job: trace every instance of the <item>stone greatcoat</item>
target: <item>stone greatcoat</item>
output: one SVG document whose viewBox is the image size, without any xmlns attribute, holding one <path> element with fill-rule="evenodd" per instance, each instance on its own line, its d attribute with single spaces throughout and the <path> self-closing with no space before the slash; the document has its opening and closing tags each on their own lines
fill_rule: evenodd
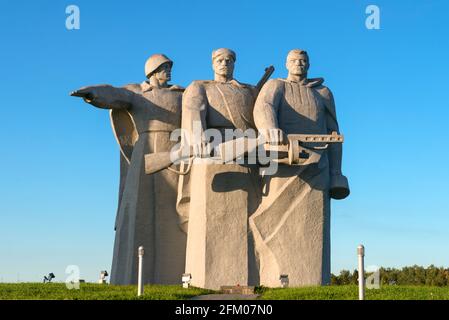
<svg viewBox="0 0 449 320">
<path fill-rule="evenodd" d="M 260 285 L 275 287 L 280 286 L 279 275 L 288 274 L 290 286 L 295 286 L 329 284 L 330 280 L 330 198 L 329 189 L 331 176 L 340 174 L 339 163 L 334 153 L 339 152 L 332 146 L 323 152 L 318 163 L 302 166 L 291 166 L 280 164 L 277 173 L 263 178 L 264 194 L 260 207 L 250 218 L 250 226 L 255 238 L 257 254 L 260 262 Z M 254 117 L 258 130 L 277 128 L 283 130 L 285 134 L 328 134 L 338 130 L 333 97 L 329 89 L 322 85 L 323 79 L 308 80 L 302 83 L 279 79 L 274 79 L 267 82 L 262 89 L 255 104 Z"/>
<path fill-rule="evenodd" d="M 138 246 L 145 246 L 145 255 L 143 277 L 145 283 L 166 284 L 178 284 L 184 270 L 185 260 L 186 234 L 181 230 L 179 218 L 176 209 L 176 201 L 178 177 L 176 173 L 166 170 L 150 175 L 145 175 L 144 164 L 144 155 L 149 153 L 169 151 L 177 141 L 170 141 L 170 133 L 181 126 L 181 102 L 183 90 L 176 86 L 165 88 L 155 88 L 145 81 L 141 85 L 135 84 L 120 88 L 109 86 L 97 86 L 102 94 L 91 103 L 100 107 L 112 109 L 111 116 L 117 139 L 122 148 L 119 206 L 116 222 L 116 230 L 111 277 L 111 284 L 129 285 L 137 283 Z"/>
<path fill-rule="evenodd" d="M 251 235 L 248 224 L 248 218 L 256 209 L 260 201 L 258 168 L 254 165 L 236 164 L 203 163 L 199 161 L 192 166 L 190 175 L 182 177 L 180 181 L 179 204 L 184 199 L 190 199 L 188 214 L 188 234 L 186 258 L 186 272 L 192 274 L 192 285 L 212 289 L 218 289 L 224 285 L 245 285 L 258 283 L 258 275 Z M 254 87 L 232 80 L 225 83 L 214 81 L 195 81 L 187 87 L 183 97 L 183 107 L 182 128 L 192 133 L 195 121 L 200 124 L 202 131 L 209 129 L 217 129 L 223 134 L 225 129 L 239 129 L 243 131 L 254 127 L 253 118 L 253 108 L 256 92 Z M 223 135 L 223 141 L 227 138 Z"/>
</svg>

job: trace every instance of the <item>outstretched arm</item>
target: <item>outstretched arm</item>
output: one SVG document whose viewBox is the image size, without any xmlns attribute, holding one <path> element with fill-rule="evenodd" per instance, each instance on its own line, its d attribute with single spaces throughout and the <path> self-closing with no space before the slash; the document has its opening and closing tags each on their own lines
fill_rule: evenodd
<svg viewBox="0 0 449 320">
<path fill-rule="evenodd" d="M 125 88 L 117 88 L 110 85 L 96 85 L 94 86 L 90 86 L 84 87 L 78 90 L 73 91 L 70 95 L 72 96 L 81 97 L 88 103 L 99 108 L 108 109 L 127 109 L 131 107 L 135 93 Z"/>
</svg>

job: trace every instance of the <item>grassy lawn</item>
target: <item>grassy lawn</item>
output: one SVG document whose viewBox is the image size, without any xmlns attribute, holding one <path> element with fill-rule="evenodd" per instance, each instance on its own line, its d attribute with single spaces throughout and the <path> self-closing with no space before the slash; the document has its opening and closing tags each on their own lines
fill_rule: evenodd
<svg viewBox="0 0 449 320">
<path fill-rule="evenodd" d="M 145 294 L 139 299 L 136 294 L 137 286 L 124 286 L 102 285 L 87 283 L 81 284 L 79 290 L 68 290 L 64 283 L 53 283 L 49 284 L 35 283 L 20 283 L 18 284 L 0 284 L 0 300 L 9 299 L 55 299 L 62 300 L 66 299 L 73 300 L 129 300 L 133 299 L 152 300 L 185 300 L 201 294 L 215 293 L 209 290 L 195 288 L 183 289 L 180 285 L 167 286 L 151 285 L 145 286 Z M 256 293 L 262 294 L 260 299 L 271 300 L 358 300 L 358 290 L 357 286 L 345 286 L 309 287 L 279 289 L 257 288 Z M 439 299 L 449 300 L 449 287 L 411 286 L 383 286 L 379 289 L 366 290 L 366 300 L 428 300 Z"/>
<path fill-rule="evenodd" d="M 312 287 L 277 289 L 259 288 L 258 290 L 261 294 L 261 299 L 274 300 L 358 300 L 358 287 L 354 285 L 348 285 L 346 286 L 334 286 Z M 449 300 L 449 287 L 414 286 L 381 286 L 381 289 L 365 289 L 365 300 Z"/>
<path fill-rule="evenodd" d="M 28 299 L 63 300 L 67 299 L 72 300 L 132 300 L 180 300 L 189 299 L 195 296 L 211 293 L 213 291 L 195 288 L 184 289 L 179 285 L 167 286 L 169 285 L 146 285 L 144 291 L 144 295 L 137 298 L 137 286 L 124 286 L 104 285 L 88 283 L 82 283 L 79 290 L 72 289 L 72 290 L 67 289 L 65 283 L 50 283 L 46 284 L 38 283 L 28 283 L 10 284 L 2 283 L 0 286 L 0 300 L 11 299 Z"/>
</svg>

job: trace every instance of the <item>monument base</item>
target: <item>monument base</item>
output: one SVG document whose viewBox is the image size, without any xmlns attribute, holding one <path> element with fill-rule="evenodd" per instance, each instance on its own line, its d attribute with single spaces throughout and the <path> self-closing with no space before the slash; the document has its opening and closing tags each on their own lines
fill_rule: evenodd
<svg viewBox="0 0 449 320">
<path fill-rule="evenodd" d="M 222 286 L 220 290 L 223 294 L 235 294 L 250 295 L 254 294 L 254 291 L 255 287 L 253 286 Z"/>
<path fill-rule="evenodd" d="M 233 164 L 193 164 L 191 174 L 191 181 L 198 181 L 202 182 L 191 186 L 191 193 L 186 260 L 186 272 L 192 275 L 192 285 L 198 287 L 217 290 L 225 283 L 245 286 L 258 281 L 258 276 L 248 222 L 249 213 L 254 211 L 258 206 L 257 189 L 254 179 L 258 179 L 258 171 L 256 167 Z"/>
</svg>

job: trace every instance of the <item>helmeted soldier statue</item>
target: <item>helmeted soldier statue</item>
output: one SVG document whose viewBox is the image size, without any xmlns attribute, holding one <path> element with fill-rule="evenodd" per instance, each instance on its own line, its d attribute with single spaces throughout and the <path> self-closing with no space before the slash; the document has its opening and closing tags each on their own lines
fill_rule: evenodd
<svg viewBox="0 0 449 320">
<path fill-rule="evenodd" d="M 345 198 L 349 193 L 347 179 L 341 174 L 342 144 L 332 144 L 325 150 L 320 151 L 304 148 L 305 153 L 321 154 L 316 162 L 301 166 L 279 165 L 278 171 L 273 175 L 264 177 L 264 196 L 260 207 L 250 218 L 250 224 L 255 238 L 257 254 L 260 262 L 260 285 L 273 287 L 280 286 L 279 278 L 281 274 L 288 275 L 290 286 L 328 284 L 330 280 L 330 198 L 339 199 Z M 323 78 L 308 79 L 309 58 L 306 51 L 296 49 L 290 51 L 287 57 L 286 66 L 289 72 L 287 79 L 274 79 L 267 82 L 259 93 L 254 110 L 254 117 L 257 128 L 271 144 L 282 144 L 287 134 L 329 134 L 333 132 L 339 132 L 334 101 L 331 91 L 323 83 Z"/>
<path fill-rule="evenodd" d="M 166 170 L 147 176 L 144 171 L 144 154 L 169 151 L 176 142 L 170 140 L 170 133 L 181 126 L 181 105 L 183 89 L 178 86 L 169 84 L 173 62 L 163 54 L 154 54 L 145 63 L 145 73 L 147 80 L 140 84 L 132 84 L 119 88 L 108 85 L 101 85 L 85 87 L 72 93 L 72 95 L 83 97 L 85 101 L 99 108 L 110 109 L 113 128 L 122 153 L 119 202 L 119 206 L 116 222 L 116 231 L 111 278 L 111 284 L 132 284 L 137 282 L 137 250 L 140 245 L 145 247 L 144 283 L 173 284 L 179 283 L 185 264 L 186 234 L 181 229 L 176 207 L 178 175 L 172 171 Z"/>
</svg>

